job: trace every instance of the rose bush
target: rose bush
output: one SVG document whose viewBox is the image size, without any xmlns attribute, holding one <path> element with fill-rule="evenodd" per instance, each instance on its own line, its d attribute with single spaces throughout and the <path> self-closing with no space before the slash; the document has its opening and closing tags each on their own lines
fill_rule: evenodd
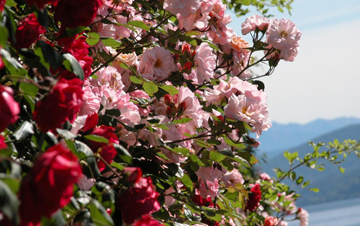
<svg viewBox="0 0 360 226">
<path fill-rule="evenodd" d="M 292 170 L 302 165 L 314 167 L 313 161 L 322 158 L 335 162 L 339 154 L 359 149 L 359 143 L 330 144 L 331 149 L 324 154 L 319 154 L 319 146 L 314 145 L 314 152 L 303 159 L 295 153 L 284 153 L 291 166 L 289 172 L 276 169 L 277 177 L 272 177 L 256 168 L 258 161 L 255 148 L 262 144 L 256 139 L 271 126 L 264 85 L 260 77 L 272 75 L 280 60 L 291 61 L 296 60 L 301 33 L 290 20 L 270 18 L 258 15 L 241 19 L 242 34 L 251 36 L 250 43 L 228 26 L 231 20 L 226 10 L 229 5 L 241 16 L 247 9 L 236 1 L 224 3 L 219 0 L 195 1 L 100 0 L 82 1 L 59 0 L 37 1 L 12 1 L 8 0 L 3 10 L 0 0 L 0 132 L 0 223 L 19 225 L 222 225 L 286 225 L 286 220 L 299 220 L 302 225 L 308 225 L 308 212 L 296 206 L 297 195 L 283 181 L 286 177 L 305 187 L 310 183 Z M 264 74 L 254 74 L 251 68 L 261 63 L 269 68 Z M 265 1 L 273 6 L 291 8 L 283 1 Z M 261 1 L 251 1 L 264 15 L 267 11 Z"/>
</svg>

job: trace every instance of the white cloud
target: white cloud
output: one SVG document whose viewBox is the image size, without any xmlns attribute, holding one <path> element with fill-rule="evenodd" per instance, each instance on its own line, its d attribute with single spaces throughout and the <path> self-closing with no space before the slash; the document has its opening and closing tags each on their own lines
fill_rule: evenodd
<svg viewBox="0 0 360 226">
<path fill-rule="evenodd" d="M 360 20 L 357 21 L 345 23 L 310 31 L 303 33 L 300 44 L 301 48 L 299 55 L 294 62 L 281 62 L 272 76 L 261 79 L 265 82 L 268 99 L 268 106 L 270 110 L 270 116 L 272 120 L 283 123 L 294 122 L 305 123 L 318 118 L 332 118 L 344 116 L 360 117 L 360 64 L 359 60 L 360 46 L 358 43 L 358 37 L 360 37 Z"/>
</svg>

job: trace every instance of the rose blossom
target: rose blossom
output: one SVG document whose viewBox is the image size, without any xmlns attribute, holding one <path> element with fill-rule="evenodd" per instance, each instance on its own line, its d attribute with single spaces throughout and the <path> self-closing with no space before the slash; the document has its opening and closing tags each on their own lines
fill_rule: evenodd
<svg viewBox="0 0 360 226">
<path fill-rule="evenodd" d="M 308 225 L 308 221 L 309 215 L 307 211 L 301 208 L 299 208 L 298 213 L 299 219 L 300 217 L 300 226 L 306 226 Z"/>
<path fill-rule="evenodd" d="M 25 18 L 20 22 L 15 34 L 16 42 L 15 46 L 18 48 L 29 48 L 32 44 L 36 42 L 40 34 L 44 33 L 46 31 L 44 27 L 40 25 L 34 13 L 32 13 Z"/>
<path fill-rule="evenodd" d="M 171 73 L 172 72 L 176 70 L 176 66 L 170 51 L 169 51 L 162 47 L 153 47 L 155 48 L 145 50 L 143 54 L 139 63 L 139 71 L 144 78 L 154 81 L 161 81 L 167 78 L 168 78 Z"/>
<path fill-rule="evenodd" d="M 293 22 L 289 20 L 285 19 L 277 20 L 279 19 L 273 19 L 266 33 L 266 37 L 267 43 L 276 49 L 280 50 L 280 58 L 286 61 L 293 61 L 297 54 L 299 50 L 299 41 L 301 37 L 301 33 Z"/>
<path fill-rule="evenodd" d="M 228 101 L 228 104 L 224 108 L 225 115 L 231 119 L 234 119 L 242 121 L 252 126 L 252 131 L 256 133 L 258 138 L 260 136 L 263 130 L 266 130 L 271 127 L 271 124 L 268 117 L 268 111 L 267 106 L 265 102 L 266 95 L 262 91 L 254 90 L 249 90 L 244 92 L 244 95 L 237 96 L 234 94 L 232 94 Z"/>
<path fill-rule="evenodd" d="M 255 186 L 251 188 L 249 195 L 249 197 L 246 204 L 245 211 L 248 210 L 252 212 L 253 211 L 259 206 L 259 201 L 260 203 L 262 193 L 260 189 L 260 185 L 259 184 L 255 184 Z"/>
<path fill-rule="evenodd" d="M 223 175 L 221 179 L 222 179 L 224 183 L 227 188 L 230 187 L 237 188 L 237 184 L 243 184 L 244 182 L 244 180 L 241 174 L 238 170 L 234 169 L 230 172 L 228 172 Z"/>
<path fill-rule="evenodd" d="M 199 9 L 201 2 L 200 0 L 165 0 L 163 5 L 164 9 L 174 14 L 178 14 L 178 13 L 183 17 L 187 17 L 191 15 L 196 13 L 197 9 Z"/>
<path fill-rule="evenodd" d="M 34 120 L 38 125 L 40 129 L 44 132 L 51 130 L 56 130 L 56 128 L 61 128 L 62 124 L 68 119 L 71 123 L 75 118 L 76 114 L 80 111 L 80 108 L 82 104 L 82 97 L 83 93 L 82 88 L 82 81 L 77 78 L 71 80 L 61 79 L 58 82 L 52 89 L 49 94 L 39 101 L 37 103 L 33 114 Z"/>
<path fill-rule="evenodd" d="M 214 76 L 214 70 L 216 67 L 216 56 L 213 52 L 213 50 L 209 45 L 209 44 L 204 42 L 200 44 L 200 46 L 196 49 L 196 53 L 194 58 L 194 62 L 196 67 L 196 71 L 198 79 L 199 84 L 203 84 L 205 80 L 209 82 L 211 78 L 215 77 Z"/>
<path fill-rule="evenodd" d="M 7 144 L 5 143 L 5 139 L 1 134 L 0 136 L 0 150 L 3 149 L 7 148 Z"/>
<path fill-rule="evenodd" d="M 61 22 L 61 28 L 63 31 L 66 27 L 73 29 L 79 26 L 86 26 L 90 25 L 94 18 L 96 17 L 98 8 L 103 4 L 101 0 L 75 0 L 77 1 L 69 0 L 61 0 L 57 5 L 55 9 L 55 17 L 54 15 L 55 22 Z"/>
<path fill-rule="evenodd" d="M 49 218 L 60 208 L 62 208 L 68 204 L 73 194 L 73 186 L 80 178 L 82 174 L 81 168 L 75 155 L 69 150 L 65 148 L 60 144 L 51 147 L 36 160 L 33 167 L 28 175 L 23 178 L 19 193 L 20 206 L 19 211 L 21 221 L 21 225 L 37 225 L 40 221 L 42 216 Z"/>
<path fill-rule="evenodd" d="M 162 226 L 164 225 L 158 222 L 158 221 L 154 219 L 149 215 L 143 215 L 139 220 L 135 222 L 133 226 Z"/>
<path fill-rule="evenodd" d="M 13 94 L 13 90 L 9 87 L 0 85 L 0 132 L 1 132 L 8 126 L 16 122 L 18 118 L 18 115 L 20 112 L 19 104 L 14 100 L 12 96 Z"/>
<path fill-rule="evenodd" d="M 242 30 L 242 34 L 245 35 L 252 31 L 254 31 L 257 29 L 260 31 L 265 32 L 267 29 L 269 25 L 269 19 L 262 16 L 257 15 L 253 15 L 253 16 L 248 17 L 242 25 L 241 24 Z"/>
<path fill-rule="evenodd" d="M 4 10 L 6 2 L 6 0 L 0 0 L 0 12 L 2 12 Z M 1 66 L 0 68 L 1 70 Z"/>
<path fill-rule="evenodd" d="M 154 190 L 151 178 L 147 177 L 148 178 L 140 178 L 139 182 L 128 188 L 126 191 L 122 192 L 120 191 L 119 195 L 118 204 L 117 208 L 119 208 L 122 214 L 123 220 L 126 224 L 132 224 L 135 220 L 140 218 L 143 214 L 149 214 L 156 211 L 160 209 L 160 204 L 157 200 L 159 194 Z"/>
</svg>

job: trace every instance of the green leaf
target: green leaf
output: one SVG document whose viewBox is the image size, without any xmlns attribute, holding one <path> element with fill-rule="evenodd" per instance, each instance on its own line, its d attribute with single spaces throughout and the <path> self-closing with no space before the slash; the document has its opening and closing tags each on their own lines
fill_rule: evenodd
<svg viewBox="0 0 360 226">
<path fill-rule="evenodd" d="M 199 31 L 189 31 L 185 32 L 186 37 L 187 36 L 191 36 L 195 35 L 196 36 L 204 34 L 203 33 Z"/>
<path fill-rule="evenodd" d="M 14 7 L 18 4 L 13 0 L 6 0 L 5 6 L 12 7 Z"/>
<path fill-rule="evenodd" d="M 135 76 L 130 76 L 130 81 L 135 84 L 142 84 L 143 82 L 143 81 Z"/>
<path fill-rule="evenodd" d="M 192 161 L 200 166 L 204 167 L 205 165 L 198 157 L 197 155 L 193 154 L 189 156 Z"/>
<path fill-rule="evenodd" d="M 251 0 L 241 0 L 241 4 L 247 6 L 249 6 L 251 4 Z"/>
<path fill-rule="evenodd" d="M 84 77 L 84 72 L 81 66 L 77 60 L 70 54 L 68 53 L 66 53 L 62 56 L 66 59 L 63 62 L 63 64 L 67 70 L 68 70 L 74 73 L 79 79 L 84 80 L 85 76 Z"/>
<path fill-rule="evenodd" d="M 142 21 L 138 21 L 132 20 L 134 21 L 129 21 L 127 24 L 132 26 L 140 28 L 146 31 L 149 31 L 150 29 L 150 27 L 143 22 Z"/>
<path fill-rule="evenodd" d="M 106 39 L 101 38 L 102 43 L 106 46 L 112 47 L 113 48 L 117 48 L 121 46 L 121 42 L 118 41 L 113 39 L 114 38 L 104 38 Z"/>
<path fill-rule="evenodd" d="M 86 135 L 83 137 L 89 140 L 101 143 L 107 143 L 105 144 L 109 143 L 109 140 L 102 136 L 101 136 L 90 134 L 91 135 Z"/>
<path fill-rule="evenodd" d="M 219 162 L 224 161 L 222 160 L 226 159 L 226 156 L 215 151 L 211 151 L 210 154 L 210 159 L 214 161 Z"/>
<path fill-rule="evenodd" d="M 343 167 L 339 166 L 339 169 L 342 174 L 343 172 L 344 174 L 345 170 Z"/>
<path fill-rule="evenodd" d="M 181 178 L 180 179 L 180 180 L 185 186 L 186 187 L 192 192 L 194 188 L 193 182 L 191 180 L 188 174 L 183 174 L 185 175 Z"/>
<path fill-rule="evenodd" d="M 92 221 L 96 224 L 94 225 L 109 226 L 113 226 L 114 224 L 114 223 L 111 217 L 107 212 L 106 210 L 97 200 L 93 199 L 92 200 L 87 206 L 90 212 Z"/>
<path fill-rule="evenodd" d="M 173 120 L 172 123 L 179 124 L 184 124 L 188 122 L 192 121 L 192 118 L 183 118 L 181 119 Z"/>
<path fill-rule="evenodd" d="M 5 50 L 4 48 L 0 48 L 0 54 L 4 63 L 5 67 L 11 75 L 21 75 L 23 76 L 27 74 L 27 72 L 22 66 L 16 59 L 11 57 L 10 53 Z"/>
<path fill-rule="evenodd" d="M 164 85 L 160 87 L 160 88 L 164 90 L 171 95 L 174 95 L 179 93 L 178 88 L 177 90 L 174 86 L 170 85 Z"/>
<path fill-rule="evenodd" d="M 79 159 L 83 159 L 88 165 L 83 167 L 83 173 L 89 178 L 93 177 L 94 176 L 95 178 L 101 175 L 99 170 L 97 166 L 97 162 L 93 152 L 87 145 L 79 141 L 75 141 L 75 155 L 79 156 Z"/>
<path fill-rule="evenodd" d="M 0 34 L 3 34 L 1 35 L 0 36 L 0 45 L 3 47 L 7 46 L 8 32 L 8 30 L 0 24 Z"/>
<path fill-rule="evenodd" d="M 125 149 L 122 145 L 118 144 L 113 144 L 114 147 L 122 160 L 127 163 L 131 164 L 132 162 L 132 157 L 130 153 L 129 153 L 127 149 Z"/>
<path fill-rule="evenodd" d="M 149 96 L 153 96 L 154 94 L 154 93 L 158 92 L 158 86 L 153 82 L 144 82 L 143 85 L 144 90 Z"/>
<path fill-rule="evenodd" d="M 5 215 L 16 225 L 20 224 L 19 223 L 19 220 L 17 212 L 19 204 L 19 202 L 16 196 L 4 182 L 0 180 L 0 204 L 2 212 Z"/>
<path fill-rule="evenodd" d="M 23 82 L 21 80 L 20 84 L 19 89 L 20 87 L 21 92 L 29 95 L 33 97 L 35 97 L 37 95 L 39 88 L 35 85 L 31 83 L 25 82 L 27 81 Z"/>
<path fill-rule="evenodd" d="M 318 193 L 320 190 L 319 189 L 315 187 L 316 188 L 312 188 L 308 190 L 315 192 L 316 193 Z"/>
</svg>

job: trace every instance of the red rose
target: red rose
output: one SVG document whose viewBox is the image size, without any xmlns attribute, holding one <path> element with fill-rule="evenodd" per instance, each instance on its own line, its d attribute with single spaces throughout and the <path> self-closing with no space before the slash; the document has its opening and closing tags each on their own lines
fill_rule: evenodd
<svg viewBox="0 0 360 226">
<path fill-rule="evenodd" d="M 89 77 L 91 75 L 92 71 L 91 66 L 93 62 L 93 58 L 88 55 L 89 53 L 89 46 L 86 42 L 86 37 L 82 36 L 78 37 L 70 38 L 63 38 L 59 40 L 58 39 L 60 46 L 62 43 L 64 47 L 63 50 L 64 53 L 69 53 L 74 56 L 77 61 L 78 59 L 78 61 L 84 72 L 85 78 Z M 70 75 L 63 72 L 62 71 L 60 76 L 62 76 L 66 78 L 71 78 L 76 76 L 72 72 Z"/>
<path fill-rule="evenodd" d="M 111 163 L 117 154 L 117 152 L 114 147 L 113 145 L 106 145 L 108 146 L 104 146 L 101 148 L 100 155 L 107 163 Z M 104 162 L 101 160 L 100 159 L 97 163 L 98 169 L 99 167 L 100 172 L 104 170 L 106 166 Z"/>
<path fill-rule="evenodd" d="M 26 0 L 26 1 L 29 6 L 33 6 L 34 5 L 41 9 L 44 8 L 45 3 L 46 4 L 55 4 L 60 0 Z"/>
<path fill-rule="evenodd" d="M 156 220 L 155 220 L 149 215 L 143 215 L 139 220 L 134 223 L 134 226 L 163 226 L 163 224 L 161 224 Z"/>
<path fill-rule="evenodd" d="M 50 93 L 38 102 L 37 102 L 35 110 L 33 114 L 34 120 L 38 125 L 40 129 L 44 132 L 51 130 L 55 130 L 57 128 L 61 128 L 62 124 L 68 119 L 71 123 L 75 118 L 76 114 L 80 111 L 80 107 L 82 106 L 82 97 L 83 93 L 82 88 L 82 81 L 77 78 L 71 80 L 61 79 L 58 82 L 52 89 Z"/>
<path fill-rule="evenodd" d="M 148 178 L 140 178 L 139 182 L 132 187 L 128 188 L 126 191 L 119 195 L 118 206 L 117 206 L 120 210 L 122 214 L 123 220 L 126 224 L 131 224 L 137 219 L 141 217 L 142 215 L 151 213 L 156 211 L 160 209 L 160 204 L 157 200 L 159 194 L 154 190 L 151 178 L 147 177 Z"/>
<path fill-rule="evenodd" d="M 7 148 L 7 144 L 5 143 L 5 139 L 1 134 L 0 136 L 0 150 L 3 149 Z"/>
<path fill-rule="evenodd" d="M 248 201 L 247 201 L 245 210 L 254 211 L 259 205 L 259 201 L 260 203 L 262 193 L 260 189 L 260 185 L 258 184 L 255 185 L 255 186 L 251 188 Z"/>
<path fill-rule="evenodd" d="M 142 172 L 141 168 L 137 167 L 125 167 L 123 171 L 123 172 L 125 175 L 128 182 L 133 183 L 138 183 L 140 179 L 142 176 Z"/>
<path fill-rule="evenodd" d="M 93 135 L 101 136 L 109 140 L 109 144 L 119 144 L 119 140 L 115 133 L 114 134 L 115 129 L 113 127 L 109 126 L 102 125 L 98 127 L 95 127 L 93 131 L 90 133 Z M 89 141 L 88 143 L 90 148 L 94 151 L 92 152 L 97 152 L 99 148 L 103 148 L 102 147 L 107 145 L 107 143 L 97 142 L 93 141 Z"/>
<path fill-rule="evenodd" d="M 16 45 L 14 45 L 18 48 L 28 48 L 34 43 L 38 40 L 39 35 L 45 32 L 46 31 L 44 27 L 40 25 L 35 15 L 35 14 L 32 13 L 25 18 L 20 22 L 15 34 L 16 41 Z"/>
<path fill-rule="evenodd" d="M 62 29 L 69 28 L 73 29 L 79 26 L 89 26 L 96 16 L 98 8 L 102 5 L 102 0 L 61 0 L 58 4 L 55 9 L 55 22 L 61 22 Z"/>
<path fill-rule="evenodd" d="M 0 12 L 2 12 L 3 11 L 5 6 L 6 0 L 0 0 Z"/>
<path fill-rule="evenodd" d="M 1 132 L 9 125 L 13 123 L 15 123 L 18 118 L 18 115 L 20 112 L 19 104 L 12 97 L 13 93 L 12 89 L 10 87 L 2 86 L 0 84 L 0 132 Z"/>
<path fill-rule="evenodd" d="M 82 174 L 81 168 L 75 155 L 70 152 L 71 151 L 59 144 L 51 147 L 36 160 L 31 171 L 23 180 L 21 184 L 19 195 L 20 204 L 19 211 L 21 221 L 21 225 L 31 225 L 32 222 L 35 225 L 39 223 L 42 216 L 51 217 L 52 214 L 69 203 L 73 193 L 73 185 L 78 181 Z"/>
</svg>

